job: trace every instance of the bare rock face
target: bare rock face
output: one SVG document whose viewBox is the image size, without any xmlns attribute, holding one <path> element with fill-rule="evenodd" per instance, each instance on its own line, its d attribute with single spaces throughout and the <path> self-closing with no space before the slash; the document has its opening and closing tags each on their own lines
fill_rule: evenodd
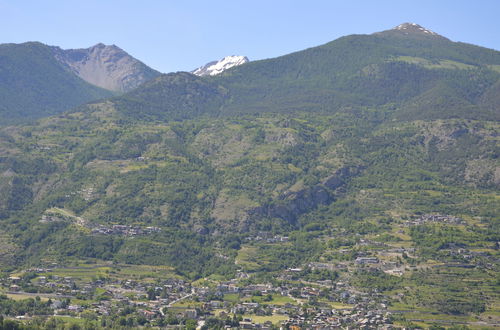
<svg viewBox="0 0 500 330">
<path fill-rule="evenodd" d="M 247 211 L 250 217 L 254 216 L 263 217 L 280 218 L 296 226 L 299 215 L 303 214 L 311 211 L 321 205 L 327 205 L 334 201 L 336 190 L 343 186 L 353 177 L 361 173 L 364 167 L 358 166 L 344 167 L 339 169 L 321 183 L 295 192 L 288 192 L 282 195 L 279 202 L 272 205 L 265 205 L 254 208 Z"/>
<path fill-rule="evenodd" d="M 143 83 L 160 75 L 160 73 L 150 68 L 115 45 L 105 45 L 100 43 L 92 47 L 84 49 L 74 49 L 64 50 L 58 47 L 53 47 L 54 56 L 61 63 L 85 81 L 105 89 L 120 92 L 127 92 L 137 87 Z"/>
</svg>

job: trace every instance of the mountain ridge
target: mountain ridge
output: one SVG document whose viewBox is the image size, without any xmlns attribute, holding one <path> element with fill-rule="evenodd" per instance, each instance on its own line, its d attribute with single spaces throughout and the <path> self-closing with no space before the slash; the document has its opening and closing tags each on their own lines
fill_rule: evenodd
<svg viewBox="0 0 500 330">
<path fill-rule="evenodd" d="M 226 91 L 223 103 L 213 102 L 203 112 L 208 115 L 229 115 L 240 113 L 311 111 L 316 112 L 335 112 L 347 107 L 395 107 L 394 118 L 450 118 L 455 116 L 451 106 L 437 100 L 423 101 L 422 95 L 431 95 L 439 99 L 439 89 L 447 90 L 461 105 L 455 110 L 470 118 L 496 118 L 500 116 L 492 90 L 499 78 L 500 52 L 473 45 L 454 42 L 418 25 L 402 24 L 397 28 L 368 35 L 348 35 L 322 45 L 275 58 L 250 62 L 213 76 L 205 76 L 198 79 L 215 84 Z M 164 102 L 183 103 L 176 95 L 171 95 L 168 101 L 158 97 L 165 86 L 162 76 L 155 81 L 161 82 L 161 87 L 153 82 L 147 85 L 150 91 L 143 89 L 133 92 L 134 101 L 144 103 L 140 111 L 126 112 L 134 118 L 149 117 L 148 110 L 150 106 L 156 119 L 179 119 L 178 114 L 160 110 Z M 197 93 L 194 84 L 190 98 L 191 104 L 196 103 Z M 440 104 L 441 110 L 429 104 Z M 142 98 L 141 93 L 151 96 Z M 411 28 L 415 33 L 406 33 Z M 178 94 L 182 99 L 187 94 Z"/>
</svg>

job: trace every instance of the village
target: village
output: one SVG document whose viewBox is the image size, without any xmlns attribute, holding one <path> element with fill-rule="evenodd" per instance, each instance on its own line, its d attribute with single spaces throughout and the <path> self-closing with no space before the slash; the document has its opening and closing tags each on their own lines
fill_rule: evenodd
<svg viewBox="0 0 500 330">
<path fill-rule="evenodd" d="M 407 226 L 413 226 L 431 222 L 432 223 L 440 223 L 456 225 L 463 225 L 467 223 L 464 220 L 458 217 L 450 215 L 432 214 L 425 214 L 420 216 L 415 216 L 413 220 L 409 220 L 404 224 Z"/>
<path fill-rule="evenodd" d="M 487 270 L 495 270 L 495 261 L 488 252 L 472 250 L 457 243 L 446 243 L 439 252 L 443 262 L 431 264 L 419 264 L 417 250 L 413 245 L 388 243 L 369 237 L 356 237 L 349 246 L 340 245 L 332 249 L 321 258 L 274 272 L 271 277 L 261 278 L 259 273 L 245 268 L 245 262 L 252 266 L 252 256 L 244 256 L 252 251 L 252 247 L 261 245 L 274 246 L 291 243 L 289 236 L 258 232 L 245 238 L 243 252 L 238 258 L 239 269 L 232 280 L 210 277 L 191 280 L 172 272 L 171 268 L 120 264 L 109 262 L 104 264 L 82 263 L 72 266 L 62 266 L 55 262 L 36 268 L 30 268 L 0 279 L 0 290 L 10 298 L 35 298 L 47 302 L 49 309 L 30 311 L 17 315 L 17 319 L 31 319 L 35 317 L 63 317 L 75 320 L 91 319 L 100 323 L 132 327 L 145 326 L 165 328 L 209 329 L 214 328 L 237 329 L 399 329 L 408 312 L 395 306 L 406 299 L 403 292 L 388 294 L 381 290 L 355 282 L 356 275 L 363 274 L 396 282 L 419 271 L 439 270 L 447 267 L 467 269 L 478 267 Z M 94 235 L 114 235 L 131 237 L 158 233 L 161 228 L 124 225 L 92 225 L 81 222 Z M 423 215 L 406 222 L 396 232 L 403 236 L 408 226 L 418 226 L 428 222 L 458 225 L 464 221 L 455 216 Z M 43 221 L 60 221 L 61 213 L 54 212 L 45 214 Z M 75 217 L 65 217 L 75 222 Z M 151 270 L 145 273 L 145 267 Z"/>
<path fill-rule="evenodd" d="M 41 219 L 39 221 L 40 223 L 63 222 L 70 222 L 75 224 L 80 227 L 90 230 L 92 235 L 112 235 L 132 237 L 143 235 L 151 235 L 160 232 L 161 228 L 153 226 L 124 225 L 120 224 L 115 224 L 105 225 L 91 222 L 87 220 L 69 213 L 68 211 L 56 208 L 53 208 L 42 215 Z"/>
<path fill-rule="evenodd" d="M 321 261 L 309 262 L 299 267 L 284 269 L 274 274 L 273 279 L 260 280 L 257 274 L 240 269 L 232 280 L 220 280 L 206 278 L 190 281 L 177 275 L 159 270 L 156 279 L 149 276 L 132 276 L 143 271 L 133 266 L 111 264 L 64 267 L 54 263 L 41 267 L 28 269 L 0 279 L 0 289 L 11 298 L 31 298 L 45 300 L 50 307 L 38 313 L 33 311 L 18 315 L 16 319 L 27 320 L 36 317 L 62 317 L 78 320 L 85 319 L 100 320 L 101 324 L 116 322 L 123 326 L 148 326 L 166 328 L 208 329 L 213 328 L 240 329 L 401 329 L 396 323 L 407 313 L 392 306 L 399 299 L 405 299 L 403 294 L 390 296 L 375 289 L 362 288 L 351 281 L 354 275 L 360 272 L 376 274 L 386 274 L 392 278 L 399 278 L 410 272 L 418 269 L 406 260 L 413 260 L 415 253 L 415 248 L 396 247 L 361 238 L 355 245 L 357 252 L 344 261 Z M 438 269 L 446 266 L 467 268 L 474 267 L 481 262 L 481 267 L 490 268 L 489 257 L 484 253 L 451 247 L 447 252 L 463 259 L 462 263 L 437 264 L 431 267 Z M 282 241 L 281 237 L 258 235 L 253 242 Z M 121 270 L 131 268 L 128 276 L 122 275 Z M 123 232 L 130 228 L 114 228 Z M 371 247 L 365 251 L 359 247 Z M 341 255 L 345 249 L 338 249 Z M 87 277 L 95 271 L 95 276 Z"/>
<path fill-rule="evenodd" d="M 143 227 L 139 226 L 123 225 L 117 225 L 105 226 L 100 224 L 91 228 L 92 234 L 113 235 L 131 236 L 144 235 L 149 235 L 161 231 L 161 228 L 151 226 Z"/>
<path fill-rule="evenodd" d="M 287 269 L 278 277 L 285 279 L 275 283 L 248 284 L 249 274 L 240 271 L 235 279 L 220 282 L 208 281 L 196 284 L 177 278 L 158 280 L 153 283 L 127 279 L 95 278 L 88 282 L 69 276 L 52 275 L 58 268 L 45 268 L 27 269 L 23 276 L 11 276 L 2 280 L 1 284 L 10 296 L 21 295 L 50 299 L 50 307 L 56 317 L 63 315 L 78 318 L 92 316 L 98 318 L 112 315 L 135 314 L 139 320 L 145 324 L 175 328 L 189 320 L 195 320 L 199 329 L 206 324 L 218 320 L 225 323 L 225 328 L 258 329 L 272 329 L 280 327 L 294 329 L 303 327 L 321 329 L 349 326 L 359 328 L 390 328 L 392 323 L 387 300 L 378 293 L 359 292 L 347 284 L 330 280 L 316 281 L 300 281 L 301 269 Z M 21 320 L 35 316 L 27 314 L 17 317 Z M 321 268 L 319 264 L 309 265 Z"/>
<path fill-rule="evenodd" d="M 391 328 L 392 315 L 388 308 L 388 299 L 377 292 L 361 292 L 348 284 L 340 280 L 306 280 L 301 277 L 308 271 L 334 270 L 364 267 L 382 267 L 382 262 L 374 257 L 359 257 L 354 262 L 334 264 L 316 262 L 307 264 L 302 268 L 290 268 L 281 272 L 272 283 L 253 283 L 249 280 L 253 275 L 242 271 L 238 272 L 236 278 L 226 281 L 215 281 L 207 279 L 194 283 L 178 278 L 158 279 L 154 282 L 112 277 L 100 277 L 85 281 L 78 277 L 54 275 L 60 272 L 59 265 L 28 269 L 21 275 L 4 278 L 0 283 L 3 289 L 11 296 L 20 295 L 50 299 L 50 308 L 55 316 L 63 315 L 76 318 L 83 318 L 93 315 L 96 319 L 112 315 L 135 314 L 140 321 L 155 326 L 175 328 L 189 320 L 195 320 L 198 329 L 215 320 L 223 321 L 227 329 L 273 329 L 280 328 L 297 329 L 302 328 L 327 329 L 339 327 L 372 328 Z M 26 314 L 18 318 L 29 318 L 35 315 Z"/>
</svg>

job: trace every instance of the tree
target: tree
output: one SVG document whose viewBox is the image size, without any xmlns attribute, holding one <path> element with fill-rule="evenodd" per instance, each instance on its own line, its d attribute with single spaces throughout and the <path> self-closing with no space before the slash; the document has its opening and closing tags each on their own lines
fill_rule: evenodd
<svg viewBox="0 0 500 330">
<path fill-rule="evenodd" d="M 188 319 L 188 321 L 187 319 L 185 323 L 186 329 L 187 330 L 195 330 L 197 326 L 197 321 L 193 319 Z"/>
<path fill-rule="evenodd" d="M 2 329 L 5 330 L 16 330 L 21 329 L 21 328 L 18 322 L 12 320 L 8 320 L 8 319 L 3 321 L 3 325 Z"/>
<path fill-rule="evenodd" d="M 152 287 L 150 288 L 149 288 L 147 292 L 148 298 L 150 300 L 156 300 L 156 292 L 154 288 Z"/>
</svg>

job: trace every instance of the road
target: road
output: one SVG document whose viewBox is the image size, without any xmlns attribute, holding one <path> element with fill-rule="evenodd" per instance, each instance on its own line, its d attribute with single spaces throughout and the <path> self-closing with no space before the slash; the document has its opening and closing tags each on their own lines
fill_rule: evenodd
<svg viewBox="0 0 500 330">
<path fill-rule="evenodd" d="M 189 297 L 194 295 L 195 292 L 193 288 L 192 290 L 193 291 L 189 294 L 178 299 L 173 301 L 166 306 L 167 307 L 173 307 L 171 306 Z"/>
</svg>

